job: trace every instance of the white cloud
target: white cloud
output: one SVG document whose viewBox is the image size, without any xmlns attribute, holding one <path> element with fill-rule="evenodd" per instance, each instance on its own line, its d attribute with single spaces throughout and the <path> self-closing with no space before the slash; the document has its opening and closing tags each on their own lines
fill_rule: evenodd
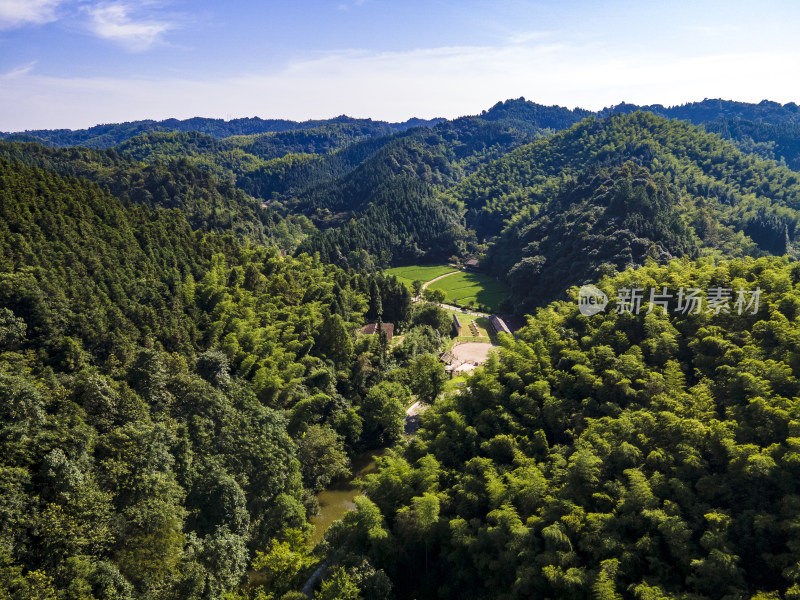
<svg viewBox="0 0 800 600">
<path fill-rule="evenodd" d="M 0 78 L 0 131 L 28 128 L 84 127 L 103 122 L 117 122 L 144 118 L 250 116 L 297 119 L 322 118 L 341 114 L 390 120 L 404 120 L 410 117 L 458 116 L 477 113 L 500 100 L 522 96 L 538 103 L 597 109 L 621 102 L 675 104 L 715 97 L 753 102 L 767 98 L 781 102 L 800 101 L 800 80 L 785 76 L 800 60 L 800 52 L 723 54 L 689 57 L 651 53 L 620 58 L 604 52 L 602 47 L 557 44 L 521 45 L 515 44 L 498 47 L 447 47 L 392 53 L 349 51 L 291 64 L 271 75 L 254 73 L 215 79 L 131 79 L 101 78 L 71 79 L 28 74 Z"/>
<path fill-rule="evenodd" d="M 24 65 L 21 65 L 1 75 L 0 76 L 0 81 L 6 79 L 13 79 L 23 77 L 29 74 L 33 69 L 38 61 L 32 61 Z"/>
<path fill-rule="evenodd" d="M 8 29 L 22 26 L 28 24 L 41 24 L 56 20 L 56 9 L 63 0 L 0 0 L 0 29 Z"/>
<path fill-rule="evenodd" d="M 134 20 L 130 15 L 130 6 L 122 2 L 100 4 L 87 9 L 92 20 L 89 26 L 91 31 L 98 36 L 118 43 L 127 49 L 133 51 L 144 51 L 156 44 L 164 33 L 173 28 L 172 24 L 163 21 L 143 20 Z"/>
</svg>

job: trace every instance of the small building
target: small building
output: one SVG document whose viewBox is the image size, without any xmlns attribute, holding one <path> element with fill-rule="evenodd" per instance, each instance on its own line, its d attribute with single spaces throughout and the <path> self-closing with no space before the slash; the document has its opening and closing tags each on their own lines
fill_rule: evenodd
<svg viewBox="0 0 800 600">
<path fill-rule="evenodd" d="M 477 258 L 473 258 L 468 260 L 463 264 L 465 264 L 465 268 L 469 270 L 478 271 L 480 268 L 479 262 Z"/>
<path fill-rule="evenodd" d="M 503 320 L 499 316 L 495 315 L 491 315 L 489 318 L 490 323 L 497 334 L 502 333 L 512 334 L 510 329 Z"/>
<path fill-rule="evenodd" d="M 361 328 L 359 333 L 363 335 L 372 335 L 378 332 L 378 323 L 370 323 Z M 394 323 L 382 323 L 381 328 L 386 334 L 388 342 L 392 340 L 394 333 Z"/>
<path fill-rule="evenodd" d="M 472 373 L 477 367 L 477 365 L 470 363 L 463 363 L 453 369 L 453 375 L 450 377 L 457 377 L 463 375 L 468 375 Z"/>
</svg>

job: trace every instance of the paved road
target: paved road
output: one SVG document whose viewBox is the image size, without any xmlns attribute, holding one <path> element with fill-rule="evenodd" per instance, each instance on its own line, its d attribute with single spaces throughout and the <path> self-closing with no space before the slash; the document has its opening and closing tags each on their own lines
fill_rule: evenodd
<svg viewBox="0 0 800 600">
<path fill-rule="evenodd" d="M 480 312 L 472 311 L 451 305 L 443 304 L 439 304 L 440 307 L 450 310 L 473 316 L 484 317 L 488 318 L 491 315 L 484 313 Z"/>
</svg>

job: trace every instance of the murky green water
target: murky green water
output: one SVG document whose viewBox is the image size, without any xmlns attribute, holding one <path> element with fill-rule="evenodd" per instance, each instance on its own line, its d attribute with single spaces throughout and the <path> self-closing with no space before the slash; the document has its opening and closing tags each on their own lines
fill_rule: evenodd
<svg viewBox="0 0 800 600">
<path fill-rule="evenodd" d="M 362 492 L 352 484 L 353 480 L 376 471 L 375 459 L 386 452 L 385 448 L 373 451 L 357 454 L 352 461 L 352 476 L 346 479 L 333 482 L 328 488 L 317 495 L 320 509 L 317 515 L 310 520 L 315 526 L 315 531 L 312 537 L 312 544 L 316 545 L 322 538 L 326 530 L 333 522 L 342 518 L 346 512 L 355 509 L 354 498 Z"/>
</svg>

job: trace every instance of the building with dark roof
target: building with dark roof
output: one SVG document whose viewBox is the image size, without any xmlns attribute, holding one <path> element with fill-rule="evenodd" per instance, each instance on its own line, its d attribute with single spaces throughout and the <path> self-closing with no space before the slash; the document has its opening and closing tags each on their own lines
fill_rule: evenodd
<svg viewBox="0 0 800 600">
<path fill-rule="evenodd" d="M 497 334 L 504 333 L 510 334 L 512 333 L 510 329 L 502 319 L 496 315 L 491 315 L 489 318 L 490 323 Z"/>
<path fill-rule="evenodd" d="M 360 329 L 360 334 L 366 335 L 370 335 L 378 333 L 378 323 L 369 323 Z M 394 323 L 381 323 L 381 329 L 386 333 L 388 341 L 392 340 L 394 332 Z"/>
<path fill-rule="evenodd" d="M 453 314 L 453 325 L 455 332 L 455 336 L 459 336 L 461 332 L 461 325 L 460 321 L 457 316 L 458 315 Z"/>
</svg>

